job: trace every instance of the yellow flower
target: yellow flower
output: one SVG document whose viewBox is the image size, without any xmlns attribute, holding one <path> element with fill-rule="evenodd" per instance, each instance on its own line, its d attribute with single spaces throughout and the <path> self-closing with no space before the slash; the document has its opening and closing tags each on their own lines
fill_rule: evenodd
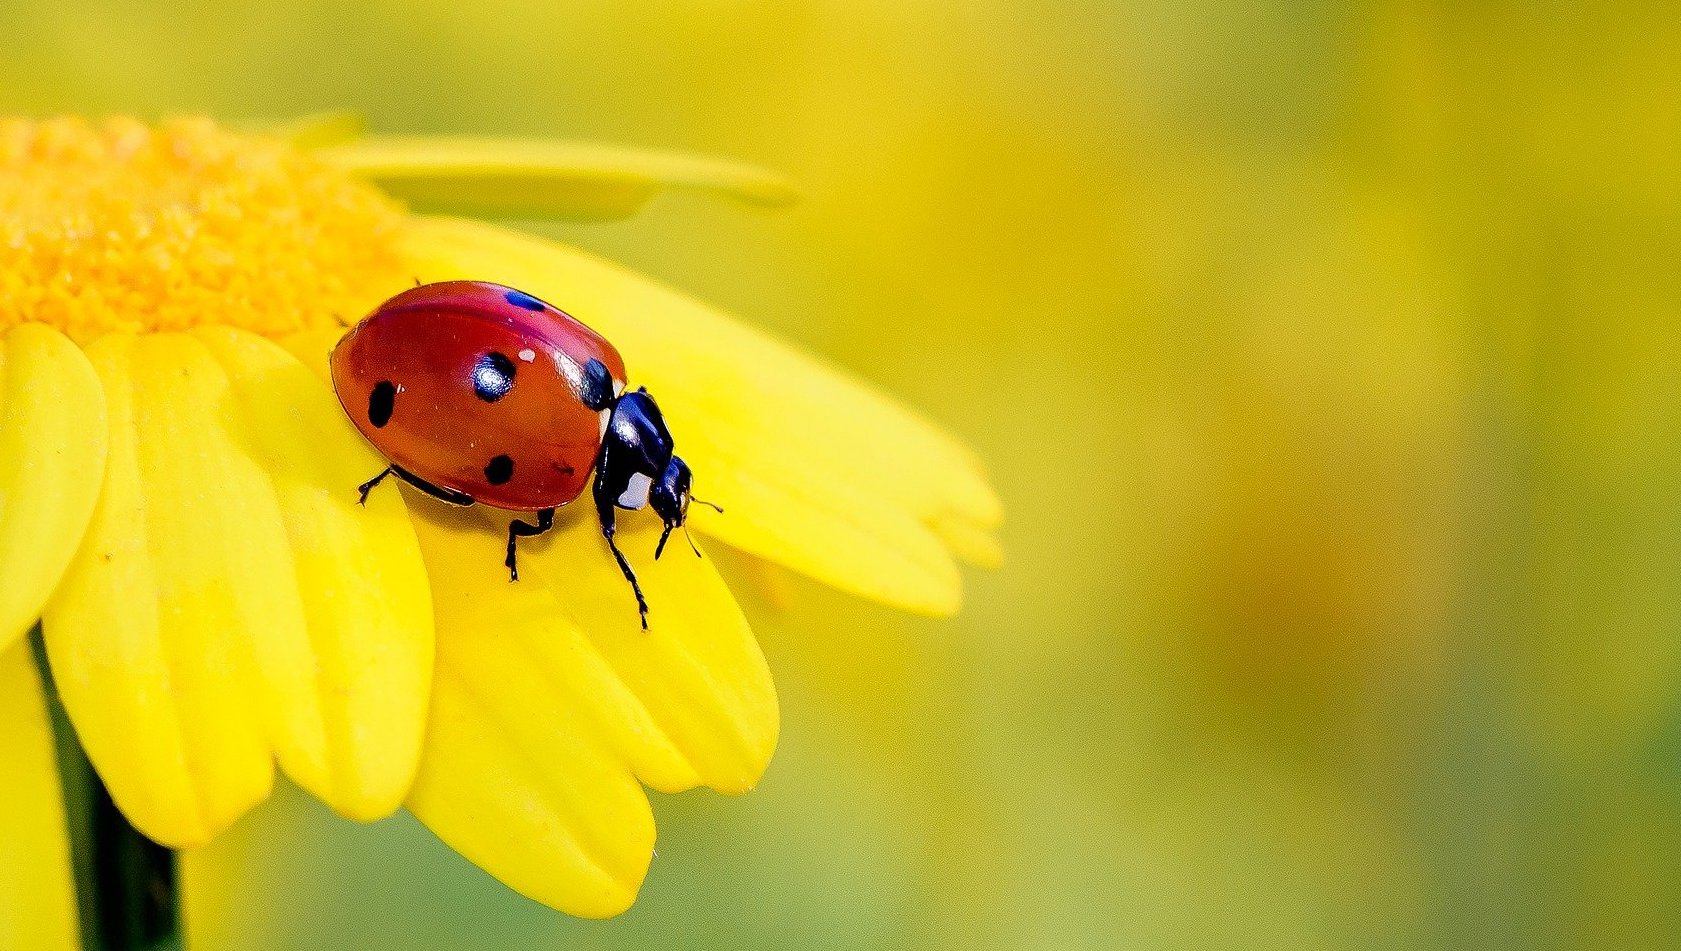
<svg viewBox="0 0 1681 951">
<path fill-rule="evenodd" d="M 49 727 L 24 633 L 40 619 L 52 674 L 79 739 L 119 807 L 150 838 L 179 849 L 206 843 L 270 793 L 275 767 L 344 816 L 373 821 L 405 805 L 460 853 L 524 894 L 575 915 L 610 916 L 630 905 L 648 866 L 655 831 L 644 789 L 746 791 L 766 768 L 777 734 L 776 697 L 757 643 L 711 560 L 651 557 L 658 523 L 630 517 L 620 535 L 654 606 L 647 633 L 591 519 L 563 510 L 557 531 L 523 548 L 521 582 L 508 584 L 494 514 L 382 490 L 357 507 L 355 487 L 384 466 L 345 418 L 325 380 L 325 355 L 345 325 L 411 282 L 469 278 L 512 284 L 559 303 L 616 342 L 634 379 L 657 394 L 699 483 L 729 514 L 696 513 L 696 532 L 863 597 L 933 615 L 957 610 L 961 584 L 953 556 L 990 563 L 1001 505 L 967 451 L 938 429 L 851 378 L 688 298 L 576 249 L 464 219 L 413 215 L 369 183 L 383 184 L 421 209 L 600 219 L 632 213 L 666 185 L 701 187 L 768 204 L 788 197 L 777 178 L 727 163 L 590 146 L 486 140 L 344 139 L 329 122 L 271 135 L 237 135 L 200 119 L 164 124 L 0 121 L 0 597 L 0 858 L 0 947 L 69 947 L 75 931 Z"/>
</svg>

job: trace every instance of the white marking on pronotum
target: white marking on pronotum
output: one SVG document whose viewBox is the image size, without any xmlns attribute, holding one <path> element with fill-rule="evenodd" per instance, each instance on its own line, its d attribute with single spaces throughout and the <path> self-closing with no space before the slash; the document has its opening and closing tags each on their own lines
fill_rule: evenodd
<svg viewBox="0 0 1681 951">
<path fill-rule="evenodd" d="M 528 348 L 518 351 L 518 357 L 523 362 L 530 363 L 535 360 L 536 354 L 533 349 Z"/>
<path fill-rule="evenodd" d="M 640 509 L 647 504 L 651 486 L 651 479 L 643 474 L 637 473 L 631 475 L 628 485 L 619 498 L 617 503 L 620 507 L 630 509 Z"/>
</svg>

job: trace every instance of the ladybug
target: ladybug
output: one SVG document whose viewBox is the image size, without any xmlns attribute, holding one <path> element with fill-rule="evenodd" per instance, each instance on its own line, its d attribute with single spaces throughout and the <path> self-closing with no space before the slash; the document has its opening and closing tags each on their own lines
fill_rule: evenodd
<svg viewBox="0 0 1681 951">
<path fill-rule="evenodd" d="M 658 559 L 673 529 L 684 527 L 691 499 L 691 470 L 678 455 L 658 405 L 643 387 L 627 393 L 623 360 L 610 342 L 571 315 L 521 290 L 487 282 L 452 281 L 420 285 L 389 298 L 339 341 L 331 356 L 331 376 L 340 402 L 360 432 L 387 459 L 388 467 L 359 487 L 360 501 L 391 474 L 443 502 L 464 506 L 478 503 L 515 512 L 535 513 L 534 523 L 516 518 L 509 523 L 505 565 L 517 582 L 516 541 L 551 529 L 556 509 L 575 500 L 590 482 L 602 534 L 635 595 L 644 630 L 648 608 L 634 572 L 615 542 L 615 510 L 652 507 L 665 524 L 655 554 Z"/>
</svg>

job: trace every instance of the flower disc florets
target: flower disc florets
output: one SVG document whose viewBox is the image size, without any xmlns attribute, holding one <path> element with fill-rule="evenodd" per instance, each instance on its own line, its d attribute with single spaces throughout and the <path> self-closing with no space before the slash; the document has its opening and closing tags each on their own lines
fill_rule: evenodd
<svg viewBox="0 0 1681 951">
<path fill-rule="evenodd" d="M 94 123 L 75 118 L 0 121 L 0 301 L 0 330 L 28 320 L 49 323 L 82 342 L 109 331 L 181 330 L 205 324 L 232 325 L 272 336 L 360 316 L 370 304 L 366 289 L 402 282 L 392 244 L 403 210 L 380 192 L 290 147 L 283 139 L 232 134 L 207 120 L 175 120 L 154 128 L 126 118 Z"/>
</svg>

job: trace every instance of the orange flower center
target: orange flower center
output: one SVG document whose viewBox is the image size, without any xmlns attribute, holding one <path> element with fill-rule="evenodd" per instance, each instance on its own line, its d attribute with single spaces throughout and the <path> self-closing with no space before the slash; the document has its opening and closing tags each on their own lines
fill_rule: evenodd
<svg viewBox="0 0 1681 951">
<path fill-rule="evenodd" d="M 207 324 L 233 325 L 271 336 L 356 319 L 405 282 L 393 247 L 404 211 L 384 195 L 311 158 L 277 138 L 233 134 L 206 120 L 176 120 L 154 128 L 126 118 L 98 123 L 63 117 L 46 121 L 0 120 L 0 330 L 27 320 L 52 324 L 83 343 L 109 331 L 167 331 Z"/>
</svg>

